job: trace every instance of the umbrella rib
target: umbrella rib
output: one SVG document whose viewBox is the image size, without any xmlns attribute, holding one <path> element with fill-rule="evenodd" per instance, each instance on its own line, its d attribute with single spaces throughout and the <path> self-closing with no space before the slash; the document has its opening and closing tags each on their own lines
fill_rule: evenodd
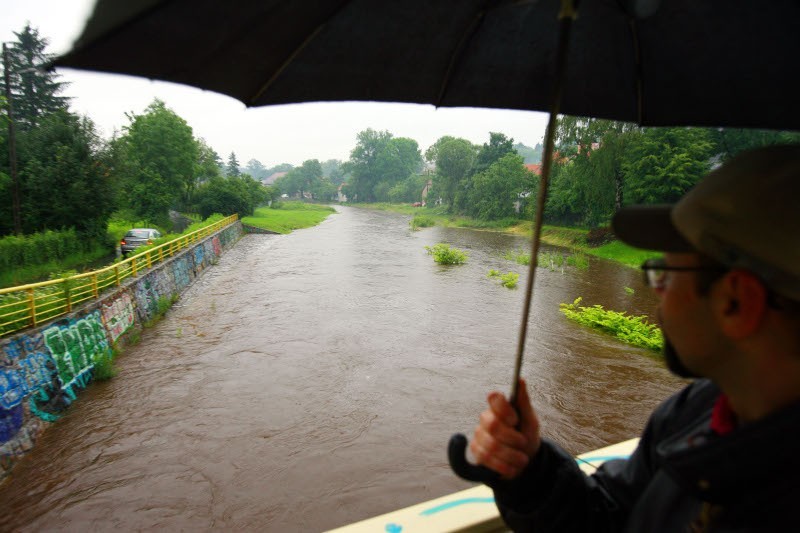
<svg viewBox="0 0 800 533">
<path fill-rule="evenodd" d="M 248 107 L 252 105 L 266 92 L 283 72 L 306 47 L 311 43 L 327 24 L 341 12 L 341 11 L 354 0 L 344 0 L 340 5 L 325 21 L 318 25 L 316 29 L 307 36 L 303 41 L 283 62 L 272 75 L 247 102 Z"/>
</svg>

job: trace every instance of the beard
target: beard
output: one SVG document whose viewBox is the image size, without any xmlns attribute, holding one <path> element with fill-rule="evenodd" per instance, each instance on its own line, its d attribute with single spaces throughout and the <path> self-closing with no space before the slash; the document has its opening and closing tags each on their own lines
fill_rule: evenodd
<svg viewBox="0 0 800 533">
<path fill-rule="evenodd" d="M 674 374 L 682 378 L 696 378 L 701 377 L 687 368 L 681 360 L 676 350 L 665 334 L 663 334 L 664 338 L 663 349 L 663 354 L 667 368 Z"/>
</svg>

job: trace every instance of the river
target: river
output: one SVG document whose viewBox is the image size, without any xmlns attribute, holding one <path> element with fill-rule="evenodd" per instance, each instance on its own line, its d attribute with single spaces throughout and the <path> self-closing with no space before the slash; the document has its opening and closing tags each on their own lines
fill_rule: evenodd
<svg viewBox="0 0 800 533">
<path fill-rule="evenodd" d="M 247 235 L 189 289 L 163 319 L 118 358 L 119 376 L 91 386 L 43 436 L 0 489 L 0 528 L 4 530 L 204 530 L 317 531 L 335 527 L 469 487 L 448 470 L 446 444 L 452 432 L 471 434 L 489 390 L 509 391 L 527 268 L 501 258 L 504 251 L 528 249 L 526 239 L 490 232 L 437 227 L 411 232 L 406 215 L 338 206 L 338 211 L 319 226 L 284 235 Z M 637 436 L 653 406 L 683 384 L 647 353 L 566 320 L 557 307 L 582 295 L 584 303 L 651 316 L 656 303 L 635 270 L 592 258 L 588 270 L 539 268 L 523 371 L 546 434 L 576 454 Z M 437 266 L 423 247 L 444 241 L 470 253 L 466 265 Z M 508 290 L 486 276 L 490 269 L 520 272 L 519 288 Z"/>
</svg>

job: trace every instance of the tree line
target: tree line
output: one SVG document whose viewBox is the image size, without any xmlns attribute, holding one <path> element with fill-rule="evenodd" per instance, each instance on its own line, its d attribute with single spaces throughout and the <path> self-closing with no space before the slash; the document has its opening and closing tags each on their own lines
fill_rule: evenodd
<svg viewBox="0 0 800 533">
<path fill-rule="evenodd" d="M 594 227 L 606 225 L 614 212 L 624 205 L 674 203 L 690 189 L 710 170 L 743 150 L 771 144 L 800 142 L 800 134 L 793 132 L 735 129 L 680 127 L 643 128 L 632 124 L 592 118 L 561 117 L 556 134 L 557 144 L 549 192 L 544 215 L 546 221 L 555 224 Z"/>
<path fill-rule="evenodd" d="M 23 234 L 74 227 L 83 237 L 104 240 L 111 213 L 120 212 L 126 220 L 137 220 L 168 227 L 170 209 L 209 215 L 213 213 L 249 215 L 259 205 L 267 202 L 278 193 L 276 188 L 267 188 L 251 176 L 225 166 L 216 152 L 201 139 L 194 136 L 191 127 L 161 101 L 155 100 L 141 113 L 127 114 L 128 124 L 109 140 L 102 139 L 92 121 L 71 111 L 68 98 L 59 95 L 65 87 L 57 74 L 41 68 L 53 59 L 46 51 L 47 42 L 36 29 L 27 24 L 6 51 L 3 62 L 0 145 L 0 236 L 18 232 L 14 222 L 18 215 Z M 12 152 L 16 165 L 12 170 Z"/>
</svg>

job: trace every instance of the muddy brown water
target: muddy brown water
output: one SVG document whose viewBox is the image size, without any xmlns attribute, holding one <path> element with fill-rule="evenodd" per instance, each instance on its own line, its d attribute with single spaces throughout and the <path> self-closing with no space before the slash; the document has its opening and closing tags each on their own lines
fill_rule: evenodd
<svg viewBox="0 0 800 533">
<path fill-rule="evenodd" d="M 316 531 L 332 528 L 469 487 L 451 473 L 446 461 L 446 443 L 453 432 L 471 433 L 489 390 L 509 390 L 523 299 L 525 268 L 501 258 L 504 251 L 528 249 L 526 239 L 494 233 L 436 227 L 412 233 L 406 216 L 344 207 L 319 226 L 283 236 L 247 235 L 187 291 L 167 316 L 118 359 L 119 376 L 91 387 L 43 437 L 0 488 L 0 530 L 205 530 Z M 648 354 L 564 319 L 557 305 L 582 295 L 584 302 L 637 314 L 652 314 L 656 302 L 634 270 L 593 258 L 588 270 L 539 270 L 523 369 L 546 434 L 575 454 L 637 436 L 653 406 L 682 385 Z M 423 246 L 445 241 L 469 252 L 469 263 L 452 268 L 435 265 Z M 509 291 L 487 277 L 489 269 L 521 272 L 519 289 Z"/>
</svg>

